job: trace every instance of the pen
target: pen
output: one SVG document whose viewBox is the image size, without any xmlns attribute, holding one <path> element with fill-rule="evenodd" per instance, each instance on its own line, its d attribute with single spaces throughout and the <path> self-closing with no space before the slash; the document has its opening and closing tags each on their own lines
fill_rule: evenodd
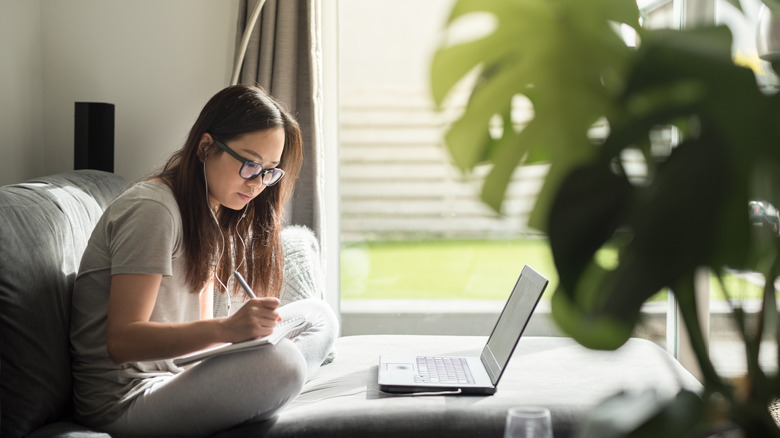
<svg viewBox="0 0 780 438">
<path fill-rule="evenodd" d="M 257 298 L 256 296 L 241 274 L 236 270 L 235 272 L 234 270 L 234 276 L 251 300 L 252 299 Z"/>
</svg>

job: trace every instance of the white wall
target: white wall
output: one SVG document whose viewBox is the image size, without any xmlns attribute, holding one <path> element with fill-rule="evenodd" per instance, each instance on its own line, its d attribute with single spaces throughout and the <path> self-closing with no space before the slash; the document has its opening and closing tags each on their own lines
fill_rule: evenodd
<svg viewBox="0 0 780 438">
<path fill-rule="evenodd" d="M 43 173 L 45 169 L 42 159 L 44 155 L 42 110 L 43 102 L 41 87 L 42 81 L 40 9 L 38 0 L 0 0 L 0 185 L 25 179 Z"/>
<path fill-rule="evenodd" d="M 73 168 L 74 101 L 110 102 L 116 105 L 115 136 L 115 172 L 130 180 L 138 179 L 161 166 L 170 153 L 181 146 L 190 126 L 209 97 L 228 84 L 231 72 L 236 34 L 237 0 L 0 0 L 0 53 L 3 65 L 0 77 L 0 112 L 3 135 L 0 139 L 0 153 L 13 158 L 0 160 L 0 185 Z M 7 127 L 16 139 L 9 144 L 5 134 Z"/>
</svg>

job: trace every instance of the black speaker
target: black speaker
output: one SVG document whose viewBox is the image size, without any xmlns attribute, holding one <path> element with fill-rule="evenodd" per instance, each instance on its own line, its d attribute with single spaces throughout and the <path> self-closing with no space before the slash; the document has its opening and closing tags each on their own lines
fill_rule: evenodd
<svg viewBox="0 0 780 438">
<path fill-rule="evenodd" d="M 75 106 L 74 153 L 74 169 L 95 169 L 110 172 L 114 172 L 114 127 L 115 105 L 108 103 L 84 102 L 76 102 Z"/>
</svg>

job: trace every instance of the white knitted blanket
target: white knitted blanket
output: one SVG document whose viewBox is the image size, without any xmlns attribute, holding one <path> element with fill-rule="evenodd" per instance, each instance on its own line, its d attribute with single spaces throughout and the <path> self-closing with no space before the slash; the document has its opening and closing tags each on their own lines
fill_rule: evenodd
<svg viewBox="0 0 780 438">
<path fill-rule="evenodd" d="M 311 298 L 323 298 L 325 285 L 322 264 L 320 257 L 318 242 L 313 232 L 305 226 L 294 225 L 285 227 L 282 232 L 282 241 L 285 264 L 284 269 L 284 281 L 280 297 L 282 305 L 302 299 Z M 242 294 L 230 297 L 222 293 L 214 292 L 214 317 L 222 317 L 231 314 L 238 310 L 247 298 Z"/>
<path fill-rule="evenodd" d="M 298 300 L 309 298 L 324 298 L 325 282 L 318 242 L 313 232 L 308 227 L 294 225 L 285 227 L 282 232 L 282 241 L 285 264 L 284 269 L 284 280 L 280 298 L 282 305 Z M 227 316 L 237 311 L 247 299 L 244 294 L 229 297 L 225 294 L 214 291 L 214 317 L 221 317 Z M 335 351 L 331 351 L 327 358 L 323 361 L 323 365 L 332 362 L 335 356 Z M 234 281 L 231 276 L 230 281 Z"/>
</svg>

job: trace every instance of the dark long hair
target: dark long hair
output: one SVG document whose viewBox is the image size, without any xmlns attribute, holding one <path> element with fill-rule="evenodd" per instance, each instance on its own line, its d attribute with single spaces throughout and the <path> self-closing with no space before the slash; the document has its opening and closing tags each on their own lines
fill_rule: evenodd
<svg viewBox="0 0 780 438">
<path fill-rule="evenodd" d="M 233 270 L 240 264 L 242 273 L 258 296 L 278 296 L 281 290 L 284 264 L 281 242 L 281 233 L 284 203 L 291 196 L 302 162 L 302 140 L 298 123 L 280 103 L 260 88 L 244 85 L 236 85 L 224 89 L 213 96 L 205 106 L 194 124 L 183 147 L 172 155 L 158 176 L 171 187 L 181 211 L 187 267 L 186 279 L 194 294 L 200 292 L 215 271 L 223 283 L 227 284 Z M 286 136 L 279 166 L 286 174 L 279 183 L 265 189 L 247 205 L 245 212 L 221 207 L 217 215 L 219 226 L 213 219 L 208 205 L 203 163 L 200 159 L 198 148 L 203 134 L 208 133 L 216 140 L 228 142 L 248 133 L 282 127 Z M 234 286 L 232 293 L 238 293 L 238 286 Z M 225 153 L 218 149 L 214 153 Z"/>
</svg>

